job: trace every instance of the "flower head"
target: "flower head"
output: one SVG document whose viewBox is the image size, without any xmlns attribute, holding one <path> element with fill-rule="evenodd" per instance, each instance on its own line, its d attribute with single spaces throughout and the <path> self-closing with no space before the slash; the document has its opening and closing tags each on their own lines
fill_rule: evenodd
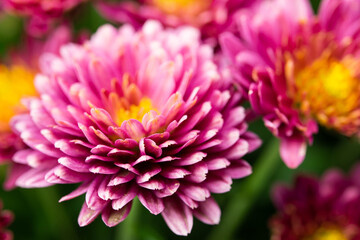
<svg viewBox="0 0 360 240">
<path fill-rule="evenodd" d="M 148 0 L 142 1 L 126 1 L 116 4 L 112 3 L 100 2 L 99 7 L 101 13 L 108 18 L 120 22 L 129 22 L 136 27 L 140 26 L 148 19 L 155 19 L 161 21 L 164 25 L 174 27 L 184 25 L 190 25 L 200 29 L 204 37 L 214 37 L 221 32 L 231 28 L 233 21 L 232 17 L 237 10 L 251 5 L 257 1 L 241 0 L 168 0 Z"/>
<path fill-rule="evenodd" d="M 11 212 L 3 210 L 2 207 L 2 203 L 0 200 L 0 239 L 3 240 L 11 240 L 13 239 L 12 234 L 11 232 L 6 230 L 5 228 L 11 223 L 13 219 L 13 215 Z"/>
<path fill-rule="evenodd" d="M 8 12 L 12 12 L 19 15 L 25 16 L 31 18 L 28 26 L 28 30 L 31 35 L 39 35 L 44 33 L 48 31 L 52 20 L 60 17 L 67 11 L 73 8 L 85 0 L 28 0 L 3 0 L 3 10 Z"/>
<path fill-rule="evenodd" d="M 17 175 L 16 184 L 21 187 L 41 187 L 57 184 L 82 183 L 77 189 L 59 201 L 64 201 L 86 193 L 86 197 L 78 219 L 80 226 L 86 226 L 100 214 L 106 225 L 114 226 L 125 219 L 131 208 L 132 200 L 137 196 L 142 204 L 153 214 L 161 214 L 170 228 L 177 234 L 186 235 L 191 231 L 194 216 L 208 224 L 217 224 L 220 217 L 220 209 L 210 194 L 228 192 L 233 178 L 241 178 L 251 173 L 251 167 L 241 157 L 258 147 L 260 141 L 255 135 L 247 131 L 244 109 L 237 105 L 240 95 L 232 91 L 222 80 L 214 63 L 211 47 L 200 44 L 199 31 L 188 27 L 172 30 L 164 30 L 158 22 L 148 21 L 138 33 L 127 24 L 118 30 L 108 25 L 101 27 L 91 39 L 82 45 L 70 44 L 62 47 L 60 56 L 47 55 L 42 58 L 42 74 L 37 75 L 35 83 L 41 97 L 26 100 L 29 114 L 19 115 L 12 119 L 12 127 L 30 148 L 16 153 L 13 161 L 31 168 Z"/>
<path fill-rule="evenodd" d="M 296 179 L 295 186 L 291 189 L 284 186 L 278 186 L 274 189 L 273 200 L 279 211 L 270 221 L 270 225 L 272 232 L 272 240 L 335 240 L 355 240 L 360 238 L 360 212 L 357 206 L 360 201 L 360 188 L 359 173 L 360 169 L 358 165 L 353 171 L 350 177 L 346 177 L 336 170 L 328 170 L 321 179 L 317 179 L 306 176 L 300 176 Z"/>
<path fill-rule="evenodd" d="M 265 124 L 273 134 L 281 139 L 280 153 L 286 164 L 290 167 L 295 168 L 302 162 L 305 156 L 307 142 L 312 143 L 312 135 L 318 131 L 318 123 L 328 128 L 333 129 L 347 136 L 360 135 L 360 26 L 358 22 L 360 15 L 359 1 L 353 0 L 342 1 L 336 0 L 322 0 L 318 17 L 313 14 L 309 2 L 304 0 L 296 0 L 291 6 L 284 0 L 269 0 L 261 3 L 252 10 L 244 10 L 237 15 L 241 40 L 229 33 L 222 35 L 221 40 L 226 57 L 225 61 L 230 62 L 237 83 L 248 97 L 255 112 L 263 116 Z M 280 29 L 278 23 L 282 23 Z"/>
</svg>

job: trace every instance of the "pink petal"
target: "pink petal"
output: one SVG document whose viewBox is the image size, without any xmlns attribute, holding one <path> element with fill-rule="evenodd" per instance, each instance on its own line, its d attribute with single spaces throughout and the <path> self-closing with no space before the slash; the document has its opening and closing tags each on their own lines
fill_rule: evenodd
<svg viewBox="0 0 360 240">
<path fill-rule="evenodd" d="M 94 210 L 103 209 L 107 202 L 100 198 L 98 192 L 100 184 L 102 181 L 102 177 L 98 176 L 100 177 L 95 178 L 91 184 L 90 184 L 86 193 L 86 199 L 85 197 L 87 207 Z"/>
<path fill-rule="evenodd" d="M 77 158 L 73 157 L 62 157 L 58 159 L 58 162 L 62 165 L 74 171 L 79 172 L 89 172 L 89 169 L 90 165 L 85 163 L 86 162 L 82 159 Z"/>
<path fill-rule="evenodd" d="M 136 175 L 133 173 L 126 170 L 120 170 L 118 174 L 114 175 L 111 179 L 109 183 L 109 186 L 113 186 L 125 183 L 131 181 Z"/>
<path fill-rule="evenodd" d="M 85 226 L 89 224 L 93 221 L 94 221 L 97 216 L 102 212 L 102 209 L 93 210 L 87 207 L 86 203 L 84 203 L 80 212 L 78 219 L 78 223 L 80 227 L 81 227 Z"/>
<path fill-rule="evenodd" d="M 27 171 L 17 178 L 16 183 L 16 185 L 25 188 L 36 188 L 45 187 L 53 185 L 53 183 L 48 182 L 45 177 L 50 170 L 51 172 L 51 167 L 47 167 L 41 168 L 42 167 L 38 168 L 31 169 Z"/>
<path fill-rule="evenodd" d="M 132 149 L 138 146 L 138 144 L 135 140 L 131 139 L 117 139 L 115 142 L 115 146 L 118 148 L 122 149 L 126 148 L 124 149 Z"/>
<path fill-rule="evenodd" d="M 112 207 L 114 210 L 118 210 L 122 208 L 131 201 L 135 198 L 138 192 L 138 190 L 136 186 L 134 185 L 132 186 L 131 186 L 126 189 L 127 191 L 123 193 L 123 195 L 119 197 L 119 198 L 112 201 Z"/>
<path fill-rule="evenodd" d="M 140 122 L 134 119 L 129 119 L 131 120 L 124 121 L 121 125 L 121 129 L 123 129 L 129 137 L 138 141 L 139 140 L 144 137 L 146 133 L 145 130 Z"/>
<path fill-rule="evenodd" d="M 106 154 L 110 152 L 110 151 L 114 149 L 113 147 L 108 146 L 99 144 L 99 145 L 96 146 L 92 148 L 90 152 L 93 154 L 97 155 Z"/>
<path fill-rule="evenodd" d="M 136 178 L 137 183 L 143 183 L 147 182 L 153 177 L 159 173 L 161 172 L 161 167 L 157 165 L 151 165 L 144 171 L 147 171 L 141 174 L 141 175 Z"/>
<path fill-rule="evenodd" d="M 194 164 L 203 160 L 207 155 L 206 153 L 202 152 L 194 152 L 196 153 L 192 153 L 192 154 L 182 158 L 182 159 L 177 160 L 174 163 L 175 166 L 185 166 Z"/>
<path fill-rule="evenodd" d="M 68 182 L 74 183 L 81 182 L 89 180 L 89 178 L 91 175 L 90 173 L 86 173 L 76 172 L 68 168 L 61 165 L 57 165 L 53 170 L 53 174 L 59 178 Z M 49 181 L 47 178 L 48 176 L 47 174 L 46 179 Z M 50 174 L 52 172 L 49 172 L 49 176 Z"/>
<path fill-rule="evenodd" d="M 191 173 L 191 174 L 185 177 L 186 180 L 197 183 L 203 182 L 206 178 L 208 172 L 208 168 L 205 162 L 200 162 L 198 163 L 197 163 L 188 167 L 188 168 Z"/>
<path fill-rule="evenodd" d="M 239 159 L 249 152 L 249 144 L 246 140 L 242 139 L 239 139 L 235 145 L 230 148 L 230 149 L 226 151 L 226 158 L 231 159 Z"/>
<path fill-rule="evenodd" d="M 293 169 L 298 167 L 303 161 L 305 157 L 306 151 L 306 141 L 300 138 L 284 138 L 280 140 L 280 153 L 281 157 L 284 162 L 288 167 Z"/>
<path fill-rule="evenodd" d="M 229 32 L 226 32 L 221 34 L 219 39 L 220 43 L 222 49 L 226 55 L 231 57 L 234 60 L 237 53 L 243 50 L 244 48 L 238 38 L 233 35 L 233 34 Z"/>
<path fill-rule="evenodd" d="M 180 182 L 176 180 L 172 180 L 168 179 L 165 184 L 165 188 L 157 191 L 155 191 L 155 195 L 160 198 L 162 198 L 170 196 L 177 192 L 177 191 L 180 186 Z"/>
<path fill-rule="evenodd" d="M 165 184 L 163 180 L 159 179 L 150 179 L 149 181 L 142 183 L 138 183 L 139 185 L 140 186 L 147 189 L 152 190 L 161 190 L 165 188 Z"/>
<path fill-rule="evenodd" d="M 193 210 L 193 212 L 194 216 L 198 218 L 201 221 L 207 224 L 213 225 L 214 224 L 218 224 L 220 221 L 221 211 L 218 205 L 213 198 L 209 197 L 206 201 L 202 202 L 199 203 L 199 207 Z"/>
<path fill-rule="evenodd" d="M 176 194 L 182 201 L 184 203 L 189 207 L 192 209 L 194 209 L 198 207 L 198 203 L 200 202 L 196 201 L 195 201 L 191 198 L 185 195 L 180 192 L 176 192 L 178 193 Z"/>
<path fill-rule="evenodd" d="M 198 185 L 192 185 L 188 184 L 190 185 L 182 185 L 181 191 L 186 195 L 196 201 L 203 201 L 210 196 L 210 192 L 205 188 Z"/>
<path fill-rule="evenodd" d="M 252 175 L 252 169 L 251 165 L 247 162 L 243 160 L 236 160 L 238 161 L 233 160 L 231 163 L 231 165 L 225 169 L 222 170 L 224 173 L 232 178 L 237 179 L 245 177 L 250 175 L 251 173 Z"/>
<path fill-rule="evenodd" d="M 208 178 L 204 183 L 208 190 L 213 193 L 224 193 L 230 191 L 232 182 L 231 177 L 227 178 L 224 176 L 218 177 L 220 176 L 211 176 L 211 178 Z"/>
<path fill-rule="evenodd" d="M 216 170 L 223 169 L 230 165 L 230 162 L 225 158 L 216 158 L 212 159 L 206 162 L 207 166 L 209 170 Z"/>
<path fill-rule="evenodd" d="M 146 191 L 141 191 L 138 196 L 138 197 L 140 201 L 152 214 L 156 215 L 160 213 L 164 210 L 164 205 L 162 199 L 158 198 L 152 193 L 149 191 L 144 190 Z"/>
<path fill-rule="evenodd" d="M 119 210 L 113 210 L 110 205 L 103 211 L 102 215 L 102 219 L 105 224 L 109 227 L 113 227 L 120 223 L 121 222 L 127 217 L 130 212 L 132 204 L 132 202 L 131 202 Z"/>
<path fill-rule="evenodd" d="M 119 170 L 119 168 L 112 163 L 100 162 L 98 163 L 92 164 L 92 165 L 89 169 L 90 172 L 97 174 L 114 174 L 118 172 Z"/>
<path fill-rule="evenodd" d="M 175 199 L 170 199 L 166 201 L 165 202 L 165 208 L 163 212 L 162 211 L 162 215 L 165 221 L 168 226 L 175 234 L 184 236 L 188 235 L 191 231 L 193 224 L 193 217 L 191 211 L 188 207 L 177 200 Z"/>
<path fill-rule="evenodd" d="M 161 156 L 162 152 L 162 149 L 158 146 L 157 145 L 153 140 L 149 139 L 146 139 L 144 140 L 145 148 L 146 153 L 152 155 L 157 158 Z"/>
<path fill-rule="evenodd" d="M 240 136 L 240 132 L 239 130 L 235 128 L 230 128 L 232 129 L 227 129 L 222 131 L 220 140 L 222 140 L 222 142 L 214 148 L 218 151 L 228 149 L 235 144 L 239 140 Z"/>
<path fill-rule="evenodd" d="M 190 172 L 183 168 L 179 168 L 171 167 L 171 166 L 162 170 L 161 175 L 165 177 L 166 178 L 171 179 L 175 179 L 184 178 L 185 176 L 190 174 L 192 172 Z"/>
</svg>

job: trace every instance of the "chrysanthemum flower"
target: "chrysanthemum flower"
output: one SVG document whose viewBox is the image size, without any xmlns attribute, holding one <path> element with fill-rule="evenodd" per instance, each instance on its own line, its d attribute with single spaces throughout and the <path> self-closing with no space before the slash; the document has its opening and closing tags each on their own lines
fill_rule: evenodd
<svg viewBox="0 0 360 240">
<path fill-rule="evenodd" d="M 350 177 L 343 176 L 341 172 L 337 170 L 329 170 L 320 180 L 307 176 L 300 176 L 296 179 L 295 186 L 291 189 L 284 186 L 278 186 L 274 189 L 273 196 L 273 200 L 279 211 L 277 215 L 272 218 L 270 222 L 270 226 L 272 231 L 272 240 L 356 240 L 360 238 L 360 211 L 358 207 L 360 202 L 360 166 L 357 166 L 353 171 Z"/>
<path fill-rule="evenodd" d="M 113 226 L 124 220 L 129 213 L 133 199 L 137 196 L 141 203 L 153 214 L 161 214 L 172 231 L 184 236 L 191 231 L 194 216 L 205 223 L 214 224 L 219 223 L 220 209 L 210 194 L 228 192 L 233 178 L 241 178 L 251 173 L 251 167 L 241 157 L 258 147 L 260 141 L 255 135 L 247 131 L 244 109 L 237 105 L 240 95 L 234 92 L 223 82 L 213 61 L 212 49 L 208 46 L 200 44 L 199 32 L 192 28 L 182 28 L 174 30 L 164 30 L 158 22 L 149 21 L 137 32 L 127 24 L 118 30 L 109 25 L 101 27 L 91 39 L 82 45 L 71 44 L 61 47 L 61 57 L 47 55 L 42 59 L 43 67 L 42 74 L 37 76 L 35 82 L 41 98 L 25 100 L 30 113 L 13 117 L 12 126 L 30 148 L 16 153 L 13 161 L 32 168 L 21 173 L 15 184 L 21 187 L 43 187 L 55 184 L 81 183 L 77 189 L 59 201 L 65 201 L 86 193 L 86 197 L 78 219 L 79 226 L 86 226 L 100 214 L 106 225 Z"/>
<path fill-rule="evenodd" d="M 123 23 L 130 23 L 136 27 L 140 26 L 148 19 L 155 19 L 161 21 L 164 25 L 174 27 L 184 25 L 190 25 L 200 29 L 204 37 L 213 37 L 220 32 L 230 28 L 233 22 L 232 18 L 235 12 L 241 8 L 247 7 L 255 2 L 255 0 L 185 0 L 145 0 L 131 1 L 127 0 L 117 3 L 107 3 L 104 1 L 100 2 L 99 7 L 100 11 L 106 18 Z"/>
<path fill-rule="evenodd" d="M 21 102 L 21 98 L 37 95 L 34 85 L 34 81 L 35 73 L 39 70 L 38 59 L 40 54 L 46 52 L 56 53 L 61 45 L 70 41 L 70 31 L 65 27 L 59 27 L 49 38 L 46 42 L 28 38 L 24 42 L 24 47 L 19 51 L 12 53 L 10 64 L 0 64 L 0 106 L 1 110 L 0 121 L 0 163 L 4 161 L 9 160 L 15 151 L 24 147 L 24 145 L 17 135 L 12 132 L 9 124 L 10 120 L 14 115 L 25 112 L 26 109 Z"/>
<path fill-rule="evenodd" d="M 85 0 L 28 0 L 1 0 L 3 1 L 0 5 L 3 4 L 3 10 L 24 16 L 29 17 L 30 21 L 28 25 L 28 30 L 30 34 L 35 35 L 39 35 L 44 33 L 48 31 L 52 20 L 60 17 L 67 11 L 73 8 Z"/>
<path fill-rule="evenodd" d="M 12 221 L 13 219 L 13 214 L 10 212 L 2 209 L 2 203 L 0 200 L 0 239 L 3 240 L 11 240 L 13 239 L 12 234 L 11 232 L 5 229 Z"/>
<path fill-rule="evenodd" d="M 359 135 L 360 121 L 360 2 L 356 0 L 322 0 L 318 16 L 314 15 L 308 0 L 295 0 L 290 4 L 285 0 L 268 0 L 261 3 L 251 11 L 242 11 L 236 18 L 239 24 L 239 33 L 241 40 L 229 33 L 224 34 L 221 39 L 223 49 L 227 56 L 238 84 L 248 96 L 252 107 L 258 114 L 262 115 L 266 126 L 281 140 L 280 152 L 283 159 L 289 167 L 295 168 L 302 162 L 305 156 L 307 142 L 312 142 L 312 135 L 318 131 L 317 123 L 348 136 Z"/>
</svg>

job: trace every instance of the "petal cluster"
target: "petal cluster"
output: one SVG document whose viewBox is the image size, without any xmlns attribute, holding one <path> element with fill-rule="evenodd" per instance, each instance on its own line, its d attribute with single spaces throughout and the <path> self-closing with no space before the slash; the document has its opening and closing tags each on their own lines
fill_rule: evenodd
<svg viewBox="0 0 360 240">
<path fill-rule="evenodd" d="M 183 25 L 190 25 L 201 29 L 202 35 L 206 37 L 214 37 L 221 32 L 232 28 L 233 24 L 233 16 L 237 10 L 248 7 L 257 1 L 241 0 L 206 0 L 202 1 L 192 0 L 146 0 L 144 1 L 124 1 L 116 4 L 109 2 L 108 4 L 106 1 L 100 2 L 99 7 L 100 12 L 107 18 L 114 21 L 130 23 L 136 27 L 140 26 L 148 19 L 155 19 L 167 26 L 175 27 Z"/>
<path fill-rule="evenodd" d="M 280 153 L 286 165 L 294 169 L 304 160 L 307 143 L 312 143 L 312 135 L 318 131 L 318 123 L 328 128 L 333 129 L 347 136 L 359 135 L 360 129 L 360 74 L 359 70 L 360 58 L 360 27 L 359 23 L 360 11 L 359 2 L 355 0 L 344 1 L 334 0 L 322 0 L 318 16 L 314 16 L 309 2 L 304 0 L 293 1 L 290 5 L 285 0 L 268 0 L 260 3 L 252 9 L 239 12 L 235 18 L 238 24 L 238 37 L 230 33 L 226 33 L 221 36 L 221 43 L 225 57 L 224 62 L 228 63 L 237 84 L 248 98 L 254 111 L 263 117 L 266 127 L 281 140 Z"/>
<path fill-rule="evenodd" d="M 274 189 L 273 196 L 273 200 L 279 212 L 271 219 L 270 224 L 272 232 L 272 240 L 322 239 L 354 240 L 360 238 L 360 212 L 357 206 L 360 201 L 360 190 L 359 173 L 360 169 L 357 165 L 349 177 L 345 176 L 337 170 L 328 170 L 321 179 L 317 179 L 307 176 L 300 176 L 296 179 L 294 187 L 278 186 Z"/>
<path fill-rule="evenodd" d="M 13 173 L 12 181 L 21 187 L 41 187 L 58 184 L 81 183 L 77 189 L 59 201 L 64 201 L 85 194 L 85 200 L 78 219 L 80 226 L 87 225 L 100 215 L 107 226 L 114 226 L 125 219 L 131 208 L 132 200 L 136 197 L 153 214 L 161 214 L 171 230 L 177 234 L 186 235 L 191 231 L 194 216 L 206 224 L 217 224 L 220 218 L 220 209 L 210 194 L 228 192 L 233 179 L 245 177 L 251 173 L 251 167 L 241 157 L 260 146 L 260 140 L 247 129 L 245 110 L 237 104 L 242 96 L 224 83 L 213 60 L 213 53 L 209 46 L 201 44 L 199 31 L 189 27 L 165 30 L 158 22 L 148 21 L 137 33 L 131 26 L 125 25 L 119 29 L 106 25 L 102 27 L 84 45 L 70 44 L 61 47 L 60 56 L 47 55 L 42 58 L 42 73 L 36 76 L 35 84 L 41 97 L 26 100 L 29 113 L 16 116 L 12 121 L 12 128 L 30 148 L 15 153 L 14 161 L 23 167 Z"/>
<path fill-rule="evenodd" d="M 10 212 L 2 209 L 2 203 L 0 200 L 0 239 L 5 240 L 11 240 L 13 239 L 12 234 L 11 232 L 5 229 L 5 228 L 9 226 L 13 219 L 13 214 Z"/>
</svg>

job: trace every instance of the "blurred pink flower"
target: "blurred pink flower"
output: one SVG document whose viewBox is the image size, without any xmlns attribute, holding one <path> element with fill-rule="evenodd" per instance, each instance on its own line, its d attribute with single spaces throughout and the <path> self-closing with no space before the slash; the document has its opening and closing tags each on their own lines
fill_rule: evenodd
<svg viewBox="0 0 360 240">
<path fill-rule="evenodd" d="M 360 240 L 360 211 L 358 207 L 360 202 L 360 165 L 354 168 L 350 177 L 343 176 L 342 173 L 336 170 L 330 170 L 320 179 L 304 176 L 297 177 L 294 188 L 289 188 L 285 186 L 277 186 L 273 192 L 273 200 L 279 212 L 271 219 L 270 224 L 272 232 L 271 240 L 288 240 L 313 239 Z"/>
<path fill-rule="evenodd" d="M 172 0 L 145 0 L 131 1 L 127 0 L 119 3 L 101 1 L 98 5 L 100 12 L 108 19 L 122 23 L 130 23 L 137 28 L 141 26 L 147 19 L 156 19 L 166 26 L 175 27 L 183 25 L 190 25 L 200 29 L 204 37 L 217 37 L 217 34 L 233 27 L 233 15 L 238 10 L 250 6 L 258 0 Z"/>
<path fill-rule="evenodd" d="M 3 0 L 3 10 L 24 16 L 29 17 L 30 19 L 27 29 L 30 34 L 36 36 L 44 34 L 46 32 L 48 32 L 53 20 L 59 18 L 67 11 L 73 8 L 86 0 L 22 0 Z"/>
<path fill-rule="evenodd" d="M 86 193 L 86 197 L 78 219 L 79 226 L 85 226 L 101 214 L 105 224 L 111 227 L 124 220 L 129 213 L 133 199 L 137 196 L 142 204 L 153 214 L 161 214 L 172 231 L 180 235 L 187 235 L 191 230 L 194 216 L 208 224 L 217 224 L 220 219 L 220 210 L 210 193 L 221 193 L 229 191 L 233 178 L 243 178 L 251 173 L 251 166 L 241 158 L 258 147 L 260 142 L 256 135 L 247 131 L 244 109 L 237 105 L 241 96 L 223 82 L 213 61 L 212 48 L 200 43 L 199 33 L 196 29 L 188 27 L 164 30 L 158 22 L 148 21 L 138 33 L 129 24 L 117 29 L 109 25 L 101 27 L 93 37 L 82 45 L 70 44 L 62 47 L 60 57 L 48 54 L 42 57 L 42 74 L 37 75 L 35 83 L 41 97 L 25 100 L 30 114 L 17 115 L 12 121 L 12 127 L 30 148 L 16 153 L 13 161 L 32 168 L 13 173 L 19 187 L 43 187 L 55 184 L 82 183 L 77 189 L 59 201 L 65 201 Z"/>
<path fill-rule="evenodd" d="M 240 39 L 231 33 L 224 33 L 220 38 L 223 51 L 226 57 L 222 61 L 229 64 L 229 69 L 239 86 L 248 97 L 255 112 L 263 116 L 264 123 L 271 132 L 281 140 L 280 153 L 287 166 L 295 168 L 302 162 L 305 156 L 307 142 L 312 143 L 312 135 L 318 131 L 317 122 L 328 128 L 336 130 L 347 136 L 359 135 L 360 125 L 360 0 L 322 0 L 318 17 L 313 14 L 309 1 L 305 0 L 295 0 L 290 4 L 285 0 L 268 0 L 262 2 L 251 10 L 242 10 L 236 17 Z"/>
<path fill-rule="evenodd" d="M 37 95 L 33 81 L 34 81 L 35 73 L 40 70 L 38 63 L 40 54 L 47 53 L 58 53 L 60 46 L 70 41 L 71 37 L 71 33 L 67 27 L 63 26 L 55 30 L 46 41 L 39 40 L 28 36 L 23 43 L 21 48 L 11 53 L 9 59 L 6 64 L 0 64 L 0 105 L 2 113 L 0 117 L 0 163 L 8 162 L 15 152 L 25 147 L 21 139 L 15 134 L 11 130 L 9 122 L 11 118 L 16 114 L 26 112 L 25 106 L 21 105 L 21 98 L 27 96 L 27 97 Z"/>
<path fill-rule="evenodd" d="M 0 202 L 0 239 L 3 240 L 12 240 L 13 238 L 13 236 L 11 232 L 5 229 L 5 228 L 9 226 L 13 219 L 13 214 L 10 212 L 2 209 L 3 207 L 1 200 Z"/>
</svg>

